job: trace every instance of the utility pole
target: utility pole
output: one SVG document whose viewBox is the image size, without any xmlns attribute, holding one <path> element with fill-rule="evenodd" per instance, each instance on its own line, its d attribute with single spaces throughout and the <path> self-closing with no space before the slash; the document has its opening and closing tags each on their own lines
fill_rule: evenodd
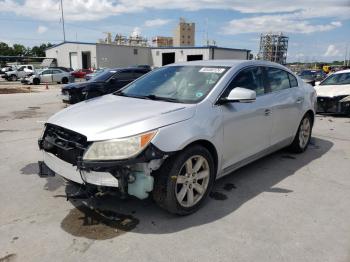
<svg viewBox="0 0 350 262">
<path fill-rule="evenodd" d="M 64 16 L 63 5 L 63 0 L 59 1 L 61 2 L 61 17 L 63 29 L 63 36 L 64 42 L 66 41 L 65 32 Z"/>
</svg>

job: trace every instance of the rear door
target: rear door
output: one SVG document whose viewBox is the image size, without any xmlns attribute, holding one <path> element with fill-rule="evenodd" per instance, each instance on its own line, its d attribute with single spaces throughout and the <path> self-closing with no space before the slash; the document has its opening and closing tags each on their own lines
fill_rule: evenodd
<svg viewBox="0 0 350 262">
<path fill-rule="evenodd" d="M 256 101 L 249 103 L 228 103 L 221 106 L 223 115 L 224 135 L 223 165 L 224 171 L 229 171 L 232 166 L 266 149 L 270 146 L 270 137 L 272 128 L 271 107 L 271 99 L 270 95 L 265 87 L 263 75 L 263 68 L 255 66 L 241 70 L 231 82 L 223 95 L 225 98 L 233 88 L 240 87 L 250 89 L 255 91 L 257 95 Z"/>
<path fill-rule="evenodd" d="M 46 83 L 52 82 L 52 70 L 48 69 L 46 70 L 44 70 L 41 74 L 41 82 Z"/>
<path fill-rule="evenodd" d="M 57 69 L 53 69 L 52 72 L 52 81 L 55 82 L 60 82 L 62 81 L 62 77 L 63 73 L 62 71 Z"/>
<path fill-rule="evenodd" d="M 265 67 L 266 79 L 267 84 L 272 97 L 271 101 L 272 113 L 272 126 L 271 145 L 287 142 L 294 137 L 300 121 L 301 119 L 303 100 L 304 98 L 302 89 L 298 87 L 297 79 L 290 73 L 281 69 L 272 67 Z"/>
</svg>

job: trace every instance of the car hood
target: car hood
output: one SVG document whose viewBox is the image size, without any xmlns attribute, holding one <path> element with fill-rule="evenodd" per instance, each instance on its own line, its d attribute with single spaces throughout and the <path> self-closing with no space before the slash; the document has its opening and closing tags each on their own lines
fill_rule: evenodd
<svg viewBox="0 0 350 262">
<path fill-rule="evenodd" d="M 196 105 L 190 104 L 184 104 L 124 97 L 113 95 L 106 95 L 100 97 L 85 101 L 69 107 L 57 113 L 50 118 L 47 123 L 49 123 L 63 127 L 79 133 L 85 135 L 89 141 L 96 141 L 103 140 L 126 137 L 142 133 L 189 119 L 194 115 L 196 109 Z"/>
<path fill-rule="evenodd" d="M 68 90 L 77 89 L 81 89 L 86 87 L 90 85 L 90 83 L 86 82 L 82 82 L 80 83 L 76 83 L 68 84 L 63 87 L 62 86 L 62 90 Z"/>
<path fill-rule="evenodd" d="M 328 97 L 333 97 L 346 95 L 350 95 L 350 85 L 318 85 L 320 86 L 315 86 L 315 89 L 317 93 L 317 96 Z"/>
</svg>

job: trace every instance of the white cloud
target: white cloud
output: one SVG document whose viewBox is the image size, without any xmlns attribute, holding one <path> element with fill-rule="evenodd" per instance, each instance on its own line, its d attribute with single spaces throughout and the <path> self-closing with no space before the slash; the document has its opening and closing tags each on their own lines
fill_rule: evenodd
<svg viewBox="0 0 350 262">
<path fill-rule="evenodd" d="M 274 13 L 298 13 L 301 19 L 308 19 L 322 17 L 336 18 L 340 20 L 350 18 L 350 7 L 349 0 L 307 0 L 309 1 L 301 0 L 286 1 L 276 0 L 211 0 L 174 0 L 170 1 L 164 0 L 136 0 L 132 1 L 128 0 L 64 0 L 65 19 L 69 21 L 74 21 L 99 20 L 111 16 L 120 14 L 140 12 L 145 10 L 164 9 L 196 10 L 209 9 L 233 10 L 243 13 L 256 14 L 260 14 L 264 13 L 270 15 Z M 56 21 L 60 18 L 59 5 L 60 0 L 22 0 L 0 0 L 0 12 L 11 12 L 22 16 L 33 17 L 37 19 Z"/>
<path fill-rule="evenodd" d="M 41 34 L 45 33 L 48 29 L 46 26 L 40 25 L 39 25 L 37 29 L 37 33 L 40 34 Z"/>
<path fill-rule="evenodd" d="M 141 29 L 139 27 L 135 27 L 133 30 L 133 32 L 131 34 L 132 37 L 136 37 L 141 35 Z"/>
<path fill-rule="evenodd" d="M 335 57 L 340 56 L 340 52 L 336 47 L 335 45 L 331 44 L 327 47 L 326 53 L 325 51 L 324 56 L 327 57 Z"/>
<path fill-rule="evenodd" d="M 167 24 L 172 20 L 168 19 L 154 19 L 152 20 L 146 20 L 144 24 L 147 27 L 155 27 L 162 26 Z"/>
<path fill-rule="evenodd" d="M 309 20 L 300 19 L 298 14 L 287 14 L 285 15 L 266 15 L 247 18 L 238 19 L 232 20 L 226 25 L 222 29 L 222 33 L 234 35 L 234 34 L 249 33 L 277 32 L 281 31 L 288 33 L 309 33 L 327 31 L 334 29 L 341 26 L 343 24 L 339 21 L 334 21 L 330 23 L 326 24 L 312 24 Z"/>
</svg>

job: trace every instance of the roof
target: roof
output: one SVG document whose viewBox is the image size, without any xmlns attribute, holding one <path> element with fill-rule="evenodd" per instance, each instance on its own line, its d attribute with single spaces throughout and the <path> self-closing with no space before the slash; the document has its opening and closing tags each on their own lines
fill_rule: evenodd
<svg viewBox="0 0 350 262">
<path fill-rule="evenodd" d="M 151 49 L 214 49 L 225 50 L 238 51 L 242 51 L 249 52 L 252 50 L 245 49 L 229 48 L 225 47 L 211 46 L 176 46 L 174 47 L 151 47 Z"/>
<path fill-rule="evenodd" d="M 96 45 L 96 43 L 86 42 L 69 41 L 68 41 L 63 41 L 65 42 L 62 42 L 58 44 L 56 44 L 48 48 L 45 49 L 47 50 L 58 47 L 59 46 L 65 44 L 79 44 L 92 45 Z"/>
<path fill-rule="evenodd" d="M 334 74 L 345 73 L 350 73 L 350 69 L 345 69 L 347 70 L 342 70 L 335 72 L 334 73 Z"/>
<path fill-rule="evenodd" d="M 179 66 L 213 66 L 220 67 L 218 66 L 230 67 L 243 66 L 241 67 L 252 66 L 268 66 L 280 68 L 289 72 L 291 72 L 291 70 L 286 67 L 285 67 L 280 64 L 272 62 L 261 60 L 237 60 L 229 59 L 227 60 L 201 60 L 186 62 L 182 62 L 166 65 L 169 66 L 174 66 L 172 65 Z"/>
</svg>

